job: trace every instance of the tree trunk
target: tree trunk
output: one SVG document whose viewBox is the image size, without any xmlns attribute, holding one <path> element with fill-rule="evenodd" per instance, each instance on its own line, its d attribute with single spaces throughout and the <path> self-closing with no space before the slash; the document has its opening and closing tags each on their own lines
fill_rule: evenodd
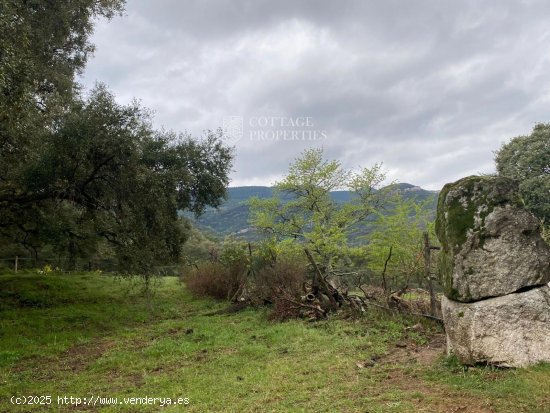
<svg viewBox="0 0 550 413">
<path fill-rule="evenodd" d="M 318 266 L 309 250 L 306 247 L 304 250 L 307 257 L 313 267 L 314 271 L 312 286 L 313 294 L 318 295 L 319 291 L 327 296 L 330 302 L 330 304 L 335 310 L 338 306 L 338 304 L 334 296 L 334 295 L 323 276 Z"/>
</svg>

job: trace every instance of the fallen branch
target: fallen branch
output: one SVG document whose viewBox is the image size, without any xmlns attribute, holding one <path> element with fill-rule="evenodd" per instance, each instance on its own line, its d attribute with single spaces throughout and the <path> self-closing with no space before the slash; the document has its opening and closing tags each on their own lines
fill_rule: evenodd
<svg viewBox="0 0 550 413">
<path fill-rule="evenodd" d="M 367 304 L 362 297 L 355 295 L 350 295 L 349 297 L 357 298 L 361 300 L 367 306 L 372 306 L 394 313 L 398 313 L 422 317 L 435 321 L 443 325 L 443 319 L 438 317 L 427 314 L 401 310 L 398 308 L 393 308 L 379 304 L 375 302 L 367 297 L 364 297 L 368 300 Z"/>
<path fill-rule="evenodd" d="M 281 299 L 291 304 L 293 304 L 298 308 L 303 308 L 312 310 L 318 312 L 324 316 L 325 318 L 326 316 L 326 311 L 322 309 L 319 305 L 313 305 L 300 302 L 299 302 L 285 297 L 281 297 Z"/>
</svg>

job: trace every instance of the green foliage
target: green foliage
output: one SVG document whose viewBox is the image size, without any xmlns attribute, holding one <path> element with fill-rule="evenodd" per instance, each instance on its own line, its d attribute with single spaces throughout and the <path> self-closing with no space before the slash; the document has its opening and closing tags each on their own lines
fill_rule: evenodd
<svg viewBox="0 0 550 413">
<path fill-rule="evenodd" d="M 546 242 L 550 244 L 550 226 L 546 224 L 547 223 L 543 221 L 542 224 L 542 229 L 541 234 L 543 238 Z"/>
<path fill-rule="evenodd" d="M 273 197 L 272 187 L 247 187 L 230 187 L 227 191 L 227 198 L 219 209 L 209 208 L 198 218 L 194 222 L 197 227 L 207 231 L 211 231 L 221 236 L 234 235 L 251 242 L 256 242 L 262 239 L 263 234 L 250 227 L 249 220 L 250 208 L 248 204 L 249 199 L 255 196 L 261 199 Z M 434 193 L 409 184 L 392 184 L 390 190 L 400 192 L 405 199 L 415 199 L 420 202 L 430 198 L 435 199 L 432 208 L 435 213 L 437 199 L 434 198 Z M 372 230 L 372 222 L 368 217 L 366 221 L 356 226 L 350 235 L 352 244 L 358 240 L 360 236 L 367 234 Z M 340 204 L 349 202 L 354 196 L 351 192 L 340 190 L 331 192 L 331 198 Z"/>
<path fill-rule="evenodd" d="M 378 276 L 382 273 L 391 248 L 391 255 L 386 267 L 386 277 L 393 281 L 393 287 L 399 287 L 408 286 L 411 280 L 421 281 L 424 273 L 423 248 L 423 232 L 427 231 L 431 236 L 432 241 L 435 240 L 432 212 L 430 206 L 432 201 L 428 200 L 419 203 L 412 199 L 406 200 L 398 196 L 389 210 L 378 214 L 378 218 L 375 223 L 375 229 L 368 237 L 367 255 L 369 268 Z"/>
<path fill-rule="evenodd" d="M 0 194 L 10 191 L 16 191 L 17 187 L 11 182 L 11 178 L 18 175 L 18 166 L 25 163 L 27 157 L 31 156 L 42 147 L 43 132 L 55 128 L 56 117 L 67 111 L 74 95 L 81 88 L 75 81 L 75 76 L 82 71 L 88 57 L 95 49 L 89 41 L 95 19 L 99 17 L 111 18 L 122 11 L 124 2 L 120 0 L 59 0 L 9 1 L 0 1 Z"/>
<path fill-rule="evenodd" d="M 530 135 L 516 137 L 502 146 L 496 154 L 495 160 L 498 174 L 518 181 L 521 194 L 528 208 L 536 215 L 547 223 L 550 222 L 550 124 L 537 124 Z"/>
<path fill-rule="evenodd" d="M 350 253 L 349 236 L 354 226 L 362 222 L 374 212 L 384 198 L 385 192 L 376 190 L 385 177 L 379 165 L 364 169 L 357 173 L 344 169 L 338 161 L 325 161 L 321 149 L 308 149 L 289 167 L 289 172 L 283 180 L 275 184 L 274 189 L 275 197 L 267 199 L 253 198 L 250 202 L 251 211 L 250 221 L 253 226 L 272 236 L 276 242 L 292 240 L 304 247 L 309 248 L 316 257 L 324 270 L 328 272 L 336 265 L 343 262 Z M 350 201 L 342 204 L 335 201 L 331 196 L 331 191 L 348 188 L 353 194 Z"/>
<path fill-rule="evenodd" d="M 55 1 L 38 0 L 34 1 L 0 1 L 0 244 L 4 252 L 19 255 L 23 253 L 36 255 L 34 237 L 26 224 L 40 228 L 44 235 L 55 241 L 56 249 L 72 250 L 70 255 L 77 256 L 78 252 L 68 234 L 79 224 L 80 211 L 70 210 L 59 203 L 43 201 L 39 206 L 27 199 L 25 208 L 19 207 L 29 193 L 24 193 L 23 184 L 37 176 L 25 175 L 25 168 L 48 150 L 50 143 L 47 138 L 57 129 L 57 118 L 68 113 L 79 87 L 74 81 L 75 75 L 81 71 L 94 46 L 89 41 L 95 19 L 99 17 L 111 18 L 122 11 L 124 1 L 106 0 Z M 81 248 L 89 250 L 94 246 L 81 244 Z M 67 230 L 63 236 L 59 229 L 64 226 Z M 55 176 L 58 185 L 62 180 Z"/>
<path fill-rule="evenodd" d="M 70 111 L 58 118 L 56 129 L 44 134 L 44 145 L 21 167 L 19 175 L 12 180 L 19 190 L 0 197 L 0 207 L 4 206 L 3 225 L 5 234 L 37 254 L 39 248 L 45 244 L 50 244 L 85 257 L 98 250 L 100 241 L 105 239 L 112 247 L 122 270 L 148 272 L 156 264 L 177 261 L 185 235 L 178 224 L 178 210 L 189 210 L 199 214 L 208 205 L 219 205 L 225 193 L 231 161 L 231 151 L 221 144 L 221 131 L 209 133 L 203 141 L 192 140 L 190 136 L 152 130 L 149 114 L 136 104 L 125 106 L 117 104 L 113 96 L 102 86 L 98 86 L 86 101 L 75 101 Z"/>
<path fill-rule="evenodd" d="M 70 251 L 69 255 L 76 257 L 80 253 L 73 243 L 74 237 L 68 236 L 80 223 L 81 211 L 69 208 L 61 202 L 45 201 L 48 195 L 44 194 L 40 206 L 28 199 L 29 195 L 22 186 L 38 176 L 28 174 L 26 170 L 28 163 L 33 162 L 50 149 L 51 142 L 47 139 L 56 131 L 59 117 L 68 113 L 79 87 L 74 81 L 75 75 L 83 69 L 88 56 L 93 50 L 93 45 L 89 42 L 94 20 L 99 17 L 110 18 L 122 11 L 123 1 L 113 0 L 49 1 L 38 0 L 30 2 L 4 1 L 0 2 L 0 244 L 4 253 L 18 255 L 36 255 L 36 234 L 32 227 L 41 229 L 41 233 L 55 244 L 55 251 L 49 251 L 52 255 L 62 250 Z M 81 242 L 79 246 L 90 254 L 94 247 Z M 61 177 L 53 177 L 58 186 L 61 182 Z"/>
<path fill-rule="evenodd" d="M 236 265 L 239 266 L 248 267 L 250 264 L 250 255 L 248 249 L 248 245 L 246 242 L 228 237 L 224 240 L 219 257 L 219 262 L 223 265 L 229 268 Z"/>
<path fill-rule="evenodd" d="M 185 236 L 186 240 L 182 247 L 182 261 L 188 265 L 194 265 L 200 262 L 211 260 L 217 255 L 218 247 L 217 240 L 212 236 L 198 229 L 187 219 L 182 219 L 181 221 L 182 231 L 186 234 Z"/>
<path fill-rule="evenodd" d="M 182 279 L 193 294 L 200 296 L 206 296 L 218 299 L 231 299 L 244 285 L 252 280 L 248 278 L 254 266 L 257 266 L 261 259 L 258 253 L 263 250 L 254 251 L 248 243 L 228 237 L 223 242 L 220 246 L 215 246 L 215 253 L 211 253 L 207 260 L 194 262 L 194 268 L 184 270 Z M 262 262 L 261 266 L 267 265 Z"/>
<path fill-rule="evenodd" d="M 88 41 L 95 17 L 110 17 L 122 10 L 123 1 L 113 0 L 46 1 L 39 0 L 30 2 L 3 1 L 0 5 L 0 205 L 0 245 L 13 252 L 18 244 L 36 263 L 47 254 L 56 257 L 56 263 L 70 269 L 98 258 L 116 258 L 119 270 L 148 274 L 156 264 L 177 261 L 186 235 L 178 220 L 178 210 L 201 214 L 207 206 L 218 206 L 224 197 L 231 163 L 231 150 L 221 144 L 221 131 L 207 132 L 204 141 L 194 140 L 189 135 L 152 130 L 150 113 L 137 104 L 119 105 L 103 85 L 98 85 L 84 99 L 74 78 L 82 69 L 93 47 Z"/>
<path fill-rule="evenodd" d="M 82 71 L 89 55 L 94 51 L 94 47 L 89 41 L 95 18 L 100 17 L 110 18 L 122 12 L 124 1 L 118 0 L 58 0 L 54 2 L 43 0 L 35 0 L 26 2 L 14 1 L 3 1 L 0 5 L 0 42 L 2 53 L 0 64 L 1 96 L 11 103 L 20 102 L 26 99 L 36 99 L 43 101 L 54 94 L 62 95 L 75 89 L 74 75 Z"/>
</svg>

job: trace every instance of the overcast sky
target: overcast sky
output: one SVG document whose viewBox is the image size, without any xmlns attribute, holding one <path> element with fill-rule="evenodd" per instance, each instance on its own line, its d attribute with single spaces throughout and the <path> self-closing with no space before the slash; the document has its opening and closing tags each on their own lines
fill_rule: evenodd
<svg viewBox="0 0 550 413">
<path fill-rule="evenodd" d="M 89 88 L 98 80 L 106 83 L 123 104 L 135 97 L 155 112 L 155 125 L 200 136 L 203 130 L 225 127 L 229 143 L 237 149 L 231 185 L 269 185 L 284 174 L 290 162 L 308 146 L 323 147 L 328 158 L 341 160 L 346 167 L 353 168 L 383 162 L 391 180 L 416 184 L 428 189 L 440 189 L 443 184 L 470 174 L 493 171 L 493 151 L 513 136 L 529 133 L 536 122 L 550 122 L 550 0 L 503 1 L 345 0 L 320 1 L 276 0 L 128 0 L 125 15 L 108 22 L 98 22 L 93 40 L 98 48 L 81 80 Z"/>
</svg>

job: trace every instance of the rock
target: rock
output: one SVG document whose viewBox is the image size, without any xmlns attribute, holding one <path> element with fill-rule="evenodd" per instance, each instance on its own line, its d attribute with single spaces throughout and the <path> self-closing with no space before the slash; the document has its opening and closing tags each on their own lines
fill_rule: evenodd
<svg viewBox="0 0 550 413">
<path fill-rule="evenodd" d="M 524 208 L 515 181 L 502 177 L 491 177 L 471 176 L 450 184 L 445 185 L 439 196 L 436 223 L 436 231 L 442 247 L 439 257 L 440 281 L 446 296 L 454 300 L 464 302 L 472 302 L 486 298 L 499 296 L 515 292 L 523 288 L 543 285 L 550 281 L 550 248 L 541 237 L 539 220 Z"/>
<path fill-rule="evenodd" d="M 506 367 L 522 367 L 540 362 L 550 362 L 550 286 L 542 286 L 525 291 L 471 303 L 464 303 L 451 300 L 445 297 L 442 298 L 442 311 L 446 329 L 448 353 L 456 355 L 462 363 L 471 365 L 483 363 Z"/>
<path fill-rule="evenodd" d="M 364 368 L 368 367 L 372 367 L 375 366 L 375 361 L 371 359 L 372 360 L 367 360 L 359 362 L 356 363 L 356 366 L 361 369 Z"/>
</svg>

